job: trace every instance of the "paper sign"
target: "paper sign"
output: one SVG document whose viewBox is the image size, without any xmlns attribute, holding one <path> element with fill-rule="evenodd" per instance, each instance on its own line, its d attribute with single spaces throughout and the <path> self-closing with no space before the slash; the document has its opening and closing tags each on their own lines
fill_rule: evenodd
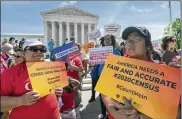
<svg viewBox="0 0 182 119">
<path fill-rule="evenodd" d="M 89 43 L 82 45 L 82 48 L 84 52 L 88 53 L 89 48 L 94 48 L 94 42 L 89 42 Z"/>
<path fill-rule="evenodd" d="M 75 46 L 77 45 L 73 42 L 69 42 L 71 43 L 65 44 L 63 45 L 54 49 L 53 50 L 53 56 L 54 56 L 56 60 L 62 61 L 66 61 L 66 62 L 73 59 L 74 58 L 80 55 L 80 52 L 78 46 Z"/>
<path fill-rule="evenodd" d="M 108 25 L 104 25 L 104 35 L 110 34 L 115 36 L 116 38 L 120 38 L 120 36 L 121 26 L 117 24 L 112 24 Z"/>
<path fill-rule="evenodd" d="M 111 46 L 106 46 L 106 47 L 92 48 L 89 49 L 89 60 L 91 65 L 100 64 L 104 64 L 106 59 L 108 58 L 106 57 L 110 54 L 108 53 L 113 53 L 113 47 Z"/>
<path fill-rule="evenodd" d="M 55 62 L 36 62 L 26 63 L 30 80 L 32 87 L 32 89 L 38 91 L 40 93 L 41 97 L 45 96 L 55 91 L 55 88 L 60 87 L 64 87 L 68 85 L 68 80 L 67 73 L 66 69 L 65 64 L 64 62 L 57 61 Z"/>
<path fill-rule="evenodd" d="M 90 33 L 88 33 L 88 38 L 89 40 L 93 40 L 100 37 L 101 35 L 101 33 L 99 29 L 96 30 Z"/>
<path fill-rule="evenodd" d="M 107 58 L 105 65 L 99 80 L 98 81 L 95 90 L 101 93 L 122 103 L 123 103 L 123 95 L 128 99 L 132 99 L 132 105 L 140 112 L 154 119 L 176 119 L 179 104 L 180 96 L 180 69 L 167 66 L 168 65 L 161 65 L 144 61 L 128 58 L 123 57 L 110 54 Z"/>
<path fill-rule="evenodd" d="M 154 48 L 155 49 L 156 49 L 160 48 L 160 44 L 158 40 L 154 40 L 153 39 L 152 44 Z"/>
</svg>

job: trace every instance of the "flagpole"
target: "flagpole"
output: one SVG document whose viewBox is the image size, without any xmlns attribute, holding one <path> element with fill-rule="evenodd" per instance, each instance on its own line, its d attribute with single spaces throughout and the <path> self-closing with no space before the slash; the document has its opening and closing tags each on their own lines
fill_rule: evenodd
<svg viewBox="0 0 182 119">
<path fill-rule="evenodd" d="M 170 18 L 170 35 L 173 35 L 172 24 L 172 14 L 171 5 L 171 1 L 169 1 L 169 6 Z"/>
</svg>

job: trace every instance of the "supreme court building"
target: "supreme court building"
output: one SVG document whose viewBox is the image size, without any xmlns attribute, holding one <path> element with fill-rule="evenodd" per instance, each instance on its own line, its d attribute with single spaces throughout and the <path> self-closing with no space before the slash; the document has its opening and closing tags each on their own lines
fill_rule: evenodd
<svg viewBox="0 0 182 119">
<path fill-rule="evenodd" d="M 44 43 L 46 46 L 50 39 L 54 39 L 56 42 L 56 46 L 60 46 L 61 45 L 65 42 L 66 38 L 69 40 L 73 40 L 76 42 L 83 44 L 88 42 L 88 37 L 87 33 L 93 31 L 97 29 L 98 20 L 99 18 L 98 16 L 83 10 L 82 9 L 71 6 L 66 6 L 68 7 L 63 7 L 55 9 L 49 11 L 41 12 L 42 18 L 43 16 L 44 28 Z"/>
</svg>

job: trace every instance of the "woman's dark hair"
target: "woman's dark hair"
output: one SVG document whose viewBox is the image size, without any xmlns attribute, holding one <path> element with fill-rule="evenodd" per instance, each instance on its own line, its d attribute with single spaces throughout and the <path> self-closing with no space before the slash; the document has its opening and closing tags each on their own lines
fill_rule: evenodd
<svg viewBox="0 0 182 119">
<path fill-rule="evenodd" d="M 76 43 L 77 47 L 78 45 L 79 50 L 81 50 L 81 44 L 80 43 Z"/>
<path fill-rule="evenodd" d="M 74 91 L 74 85 L 72 84 L 70 79 L 68 80 L 69 84 L 70 85 L 68 85 L 62 89 L 65 90 L 66 92 L 70 92 L 69 93 Z"/>
<path fill-rule="evenodd" d="M 110 37 L 112 42 L 111 46 L 112 45 L 114 48 L 116 44 L 116 37 L 113 35 L 106 35 L 100 38 L 101 43 L 100 41 L 100 44 L 101 46 L 105 46 L 104 42 L 105 38 Z"/>
<path fill-rule="evenodd" d="M 125 47 L 125 43 L 123 41 L 122 43 L 121 41 L 120 46 L 124 45 Z"/>
<path fill-rule="evenodd" d="M 23 51 L 23 50 L 19 48 L 15 50 L 15 52 L 19 51 Z"/>
<path fill-rule="evenodd" d="M 152 52 L 152 59 L 155 60 L 161 61 L 162 60 L 159 54 L 159 53 L 154 50 Z"/>
<path fill-rule="evenodd" d="M 166 51 L 167 50 L 169 46 L 168 45 L 169 41 L 171 41 L 173 37 L 174 38 L 176 36 L 166 36 L 162 38 L 162 42 L 161 46 L 164 51 Z"/>
<path fill-rule="evenodd" d="M 10 37 L 9 42 L 14 40 L 15 38 L 14 37 Z"/>
<path fill-rule="evenodd" d="M 25 41 L 25 38 L 20 39 L 23 41 Z"/>
<path fill-rule="evenodd" d="M 145 41 L 146 53 L 147 57 L 151 58 L 152 54 L 154 51 L 153 46 L 151 40 L 147 39 L 145 39 Z"/>
</svg>

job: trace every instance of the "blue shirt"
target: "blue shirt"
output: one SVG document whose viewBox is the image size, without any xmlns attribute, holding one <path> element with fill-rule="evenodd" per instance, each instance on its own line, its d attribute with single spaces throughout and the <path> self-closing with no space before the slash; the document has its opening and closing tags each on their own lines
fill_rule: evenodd
<svg viewBox="0 0 182 119">
<path fill-rule="evenodd" d="M 98 76 L 100 76 L 102 72 L 104 65 L 105 64 L 100 64 L 98 70 Z M 113 54 L 121 56 L 121 55 L 119 51 L 117 49 L 113 48 Z"/>
<path fill-rule="evenodd" d="M 99 64 L 97 64 L 91 72 L 90 74 L 93 81 L 94 80 L 98 80 L 98 72 Z"/>
<path fill-rule="evenodd" d="M 48 43 L 49 52 L 50 51 L 51 53 L 54 48 L 55 44 L 55 43 L 51 41 Z"/>
</svg>

